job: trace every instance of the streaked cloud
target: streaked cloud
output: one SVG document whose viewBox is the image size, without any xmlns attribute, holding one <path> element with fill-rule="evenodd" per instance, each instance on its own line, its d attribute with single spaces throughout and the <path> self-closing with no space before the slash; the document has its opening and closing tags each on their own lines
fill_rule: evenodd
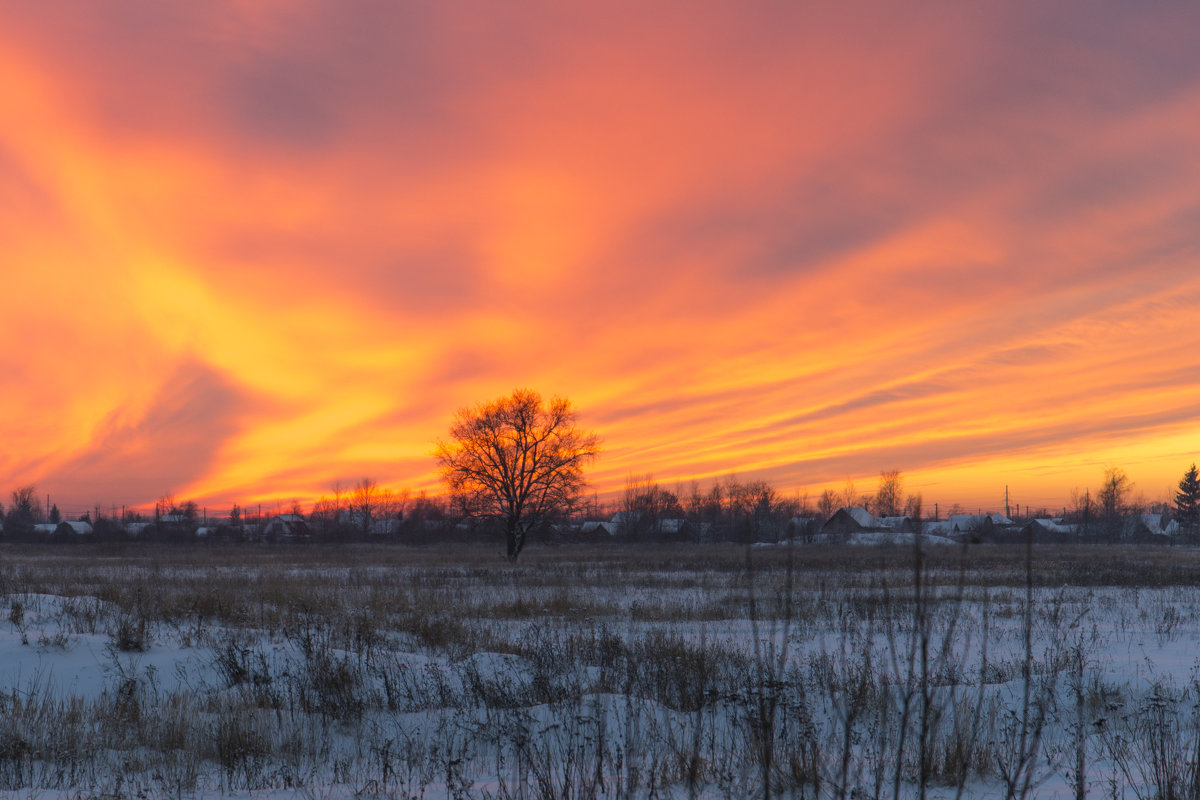
<svg viewBox="0 0 1200 800">
<path fill-rule="evenodd" d="M 880 469 L 903 468 L 928 499 L 994 506 L 1005 483 L 1051 507 L 1119 462 L 1151 498 L 1163 492 L 1200 452 L 1200 339 L 1193 310 L 1200 299 L 1200 73 L 1191 39 L 1200 9 L 1069 2 L 1055 7 L 766 3 L 638 5 L 240 3 L 177 6 L 135 1 L 116 7 L 0 4 L 0 102 L 11 122 L 0 134 L 0 242 L 4 247 L 0 485 L 37 482 L 67 503 L 142 503 L 165 491 L 217 503 L 309 497 L 367 474 L 394 486 L 434 487 L 430 450 L 456 408 L 524 386 L 571 397 L 608 444 L 594 474 L 599 491 L 617 489 L 630 472 L 683 481 L 737 472 L 814 493 L 852 477 L 867 489 Z"/>
</svg>

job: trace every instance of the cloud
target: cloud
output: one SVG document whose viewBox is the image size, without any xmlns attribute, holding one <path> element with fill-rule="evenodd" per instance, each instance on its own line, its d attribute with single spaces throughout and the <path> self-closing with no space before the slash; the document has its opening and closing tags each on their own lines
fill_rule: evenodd
<svg viewBox="0 0 1200 800">
<path fill-rule="evenodd" d="M 106 505 L 113 502 L 129 501 L 135 503 L 173 493 L 196 482 L 215 468 L 225 445 L 240 432 L 240 421 L 259 404 L 255 398 L 230 383 L 226 377 L 200 362 L 187 362 L 180 365 L 163 381 L 144 415 L 131 414 L 125 409 L 114 409 L 76 456 L 54 468 L 39 481 L 44 489 L 83 502 L 89 497 Z"/>
<path fill-rule="evenodd" d="M 213 500 L 322 492 L 332 480 L 369 474 L 388 483 L 433 486 L 428 451 L 456 408 L 525 386 L 571 397 L 609 444 L 595 472 L 600 490 L 615 490 L 630 472 L 683 478 L 750 471 L 798 489 L 895 465 L 964 499 L 982 483 L 978 470 L 1035 465 L 1049 448 L 1148 463 L 1145 450 L 1193 421 L 1197 231 L 1200 164 L 1191 140 L 1200 81 L 1189 36 L 1200 12 L 1186 5 L 1131 9 L 1116 3 L 977 8 L 948 3 L 899 10 L 865 2 L 825 6 L 769 2 L 672 7 L 454 4 L 224 3 L 178 7 L 143 1 L 74 11 L 0 4 L 0 99 L 17 122 L 0 132 L 0 179 L 8 309 L 0 321 L 5 342 L 0 430 L 12 455 L 0 461 L 0 478 L 61 480 L 61 491 L 148 500 L 172 484 Z M 178 438 L 197 451 L 154 473 L 150 441 Z M 200 377 L 190 392 L 211 402 L 200 409 L 161 383 L 180 363 Z M 1200 446 L 1187 432 L 1168 451 Z"/>
</svg>

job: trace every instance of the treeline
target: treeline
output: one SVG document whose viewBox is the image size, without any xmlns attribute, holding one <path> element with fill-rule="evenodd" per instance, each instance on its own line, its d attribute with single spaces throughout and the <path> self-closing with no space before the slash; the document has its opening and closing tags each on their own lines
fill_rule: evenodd
<svg viewBox="0 0 1200 800">
<path fill-rule="evenodd" d="M 307 512 L 299 503 L 264 510 L 259 504 L 234 505 L 229 510 L 212 514 L 193 500 L 178 501 L 168 494 L 156 500 L 153 511 L 125 509 L 104 514 L 101 506 L 66 519 L 48 499 L 42 504 L 35 485 L 12 490 L 9 506 L 0 503 L 0 538 L 17 542 L 128 541 L 178 543 L 202 541 L 216 543 L 303 541 L 344 542 L 378 540 L 402 540 L 418 543 L 437 541 L 456 535 L 467 539 L 473 532 L 472 526 L 465 526 L 441 498 L 382 489 L 373 479 L 364 479 L 350 488 L 334 487 L 332 494 L 315 502 Z"/>
<path fill-rule="evenodd" d="M 1180 480 L 1173 497 L 1150 501 L 1134 491 L 1136 487 L 1124 470 L 1118 467 L 1105 468 L 1100 486 L 1095 492 L 1089 488 L 1073 490 L 1070 505 L 1063 510 L 1062 521 L 1074 527 L 1082 543 L 1114 543 L 1130 538 L 1132 523 L 1147 515 L 1160 518 L 1160 529 L 1165 529 L 1173 521 L 1177 539 L 1193 543 L 1200 535 L 1200 473 L 1193 463 Z"/>
<path fill-rule="evenodd" d="M 695 481 L 686 486 L 666 487 L 647 476 L 629 478 L 612 515 L 603 507 L 594 508 L 589 521 L 600 522 L 608 520 L 605 530 L 611 535 L 634 540 L 763 542 L 777 541 L 799 534 L 799 528 L 809 525 L 812 514 L 805 495 L 784 496 L 770 482 L 762 480 L 743 481 L 735 477 L 715 480 L 705 488 Z"/>
<path fill-rule="evenodd" d="M 177 501 L 168 494 L 157 501 L 153 512 L 132 510 L 103 514 L 100 506 L 67 520 L 48 499 L 43 504 L 34 485 L 12 490 L 9 504 L 0 503 L 0 535 L 6 541 L 151 541 L 170 542 L 391 541 L 425 545 L 450 540 L 493 540 L 500 533 L 496 519 L 477 519 L 445 497 L 387 489 L 370 478 L 348 487 L 335 485 L 306 510 L 298 503 L 265 511 L 258 504 L 238 506 L 211 516 L 194 501 Z M 550 518 L 530 536 L 534 542 L 605 540 L 683 542 L 776 542 L 797 537 L 812 538 L 840 508 L 863 508 L 878 519 L 904 517 L 913 521 L 912 529 L 918 531 L 928 522 L 974 512 L 957 506 L 927 508 L 920 493 L 906 493 L 900 470 L 881 471 L 873 493 L 860 491 L 850 480 L 838 491 L 827 489 L 814 500 L 806 493 L 784 494 L 768 481 L 723 477 L 704 485 L 695 482 L 665 485 L 648 476 L 631 476 L 616 499 L 602 504 L 594 495 Z M 1130 521 L 1149 513 L 1174 522 L 1183 541 L 1200 540 L 1200 473 L 1193 464 L 1180 480 L 1174 498 L 1151 502 L 1134 493 L 1134 485 L 1122 468 L 1106 468 L 1099 488 L 1073 490 L 1069 504 L 1058 510 L 1024 508 L 1006 509 L 1015 523 L 1047 517 L 1073 529 L 1079 542 L 1111 543 L 1129 539 Z"/>
</svg>

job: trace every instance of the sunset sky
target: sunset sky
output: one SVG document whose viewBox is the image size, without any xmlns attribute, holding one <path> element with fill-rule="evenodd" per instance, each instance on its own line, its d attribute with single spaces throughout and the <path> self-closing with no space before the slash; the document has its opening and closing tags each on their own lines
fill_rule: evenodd
<svg viewBox="0 0 1200 800">
<path fill-rule="evenodd" d="M 1149 500 L 1165 498 L 1200 449 L 1200 3 L 1010 3 L 699 2 L 667 3 L 202 2 L 0 3 L 0 336 L 0 491 L 34 482 L 65 508 L 147 503 L 166 493 L 215 506 L 310 499 L 368 475 L 386 487 L 438 490 L 432 451 L 458 408 L 524 387 L 570 398 L 606 447 L 590 476 L 601 496 L 646 473 L 667 484 L 731 475 L 769 479 L 786 494 L 840 487 L 848 479 L 870 492 L 881 469 L 900 469 L 926 502 L 1002 509 L 1005 484 L 1016 502 L 1061 508 L 1073 487 L 1098 487 L 1105 466 L 1122 466 Z"/>
</svg>

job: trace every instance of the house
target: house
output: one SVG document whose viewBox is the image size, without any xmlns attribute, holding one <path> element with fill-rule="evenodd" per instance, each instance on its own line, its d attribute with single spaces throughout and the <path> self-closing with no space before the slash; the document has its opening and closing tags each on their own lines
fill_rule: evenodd
<svg viewBox="0 0 1200 800">
<path fill-rule="evenodd" d="M 978 514 L 952 515 L 948 520 L 951 524 L 951 530 L 961 533 L 980 530 L 987 530 L 999 526 L 1010 526 L 1014 524 L 1011 519 L 1001 514 Z"/>
<path fill-rule="evenodd" d="M 1018 536 L 1019 542 L 1031 541 L 1035 543 L 1064 543 L 1075 540 L 1077 536 L 1077 526 L 1064 524 L 1059 520 L 1045 518 L 1033 519 L 1020 529 Z"/>
<path fill-rule="evenodd" d="M 192 536 L 196 527 L 198 527 L 195 515 L 191 515 L 172 511 L 171 513 L 163 514 L 157 518 L 157 534 L 166 538 L 178 540 L 186 540 Z"/>
<path fill-rule="evenodd" d="M 1140 544 L 1166 545 L 1171 544 L 1171 537 L 1167 532 L 1164 516 L 1160 514 L 1140 514 L 1125 519 L 1122 535 L 1124 541 Z"/>
<path fill-rule="evenodd" d="M 811 541 L 814 536 L 821 531 L 821 525 L 820 520 L 816 518 L 795 516 L 791 518 L 788 523 L 786 534 L 787 538 L 792 539 L 799 538 L 805 541 Z"/>
<path fill-rule="evenodd" d="M 662 538 L 671 541 L 694 541 L 697 537 L 697 532 L 687 520 L 680 518 L 660 518 L 655 526 L 655 533 Z"/>
<path fill-rule="evenodd" d="M 856 508 L 843 508 L 837 511 L 822 527 L 822 532 L 826 534 L 850 534 L 878 529 L 877 520 L 864 508 L 854 507 Z"/>
<path fill-rule="evenodd" d="M 275 516 L 268 522 L 263 531 L 263 536 L 269 540 L 274 539 L 288 539 L 307 538 L 311 537 L 311 531 L 303 517 L 298 514 L 281 514 Z"/>
<path fill-rule="evenodd" d="M 889 532 L 912 533 L 916 532 L 916 526 L 911 516 L 885 516 L 876 519 L 877 526 Z"/>
<path fill-rule="evenodd" d="M 153 524 L 146 522 L 133 522 L 125 524 L 125 531 L 127 536 L 133 539 L 141 538 Z"/>
<path fill-rule="evenodd" d="M 91 536 L 94 532 L 93 526 L 89 522 L 76 520 L 74 521 L 62 521 L 57 527 L 55 531 L 57 535 L 68 536 Z"/>
<path fill-rule="evenodd" d="M 1001 514 L 953 515 L 949 517 L 949 532 L 952 537 L 961 539 L 965 538 L 974 543 L 995 540 L 998 529 L 1006 528 L 1011 529 L 1014 524 L 1011 519 Z"/>
<path fill-rule="evenodd" d="M 674 535 L 678 534 L 686 528 L 687 524 L 686 520 L 679 518 L 663 518 L 658 520 L 657 526 L 662 533 L 666 535 Z"/>
<path fill-rule="evenodd" d="M 936 521 L 927 521 L 922 524 L 922 532 L 929 535 L 940 536 L 950 538 L 954 536 L 954 524 L 948 520 L 940 520 Z"/>
<path fill-rule="evenodd" d="M 644 519 L 645 515 L 641 512 L 635 511 L 630 512 L 622 511 L 614 514 L 611 520 L 612 523 L 616 525 L 621 533 L 627 535 L 634 535 L 646 527 Z"/>
<path fill-rule="evenodd" d="M 343 529 L 352 529 L 361 533 L 369 532 L 371 519 L 370 515 L 365 511 L 348 509 L 340 512 L 336 518 L 336 527 Z"/>
<path fill-rule="evenodd" d="M 584 521 L 580 527 L 580 533 L 586 535 L 616 536 L 619 531 L 619 523 L 608 521 Z"/>
<path fill-rule="evenodd" d="M 369 531 L 370 535 L 375 536 L 396 536 L 402 531 L 402 522 L 399 518 L 394 518 L 378 519 L 372 521 Z"/>
</svg>

